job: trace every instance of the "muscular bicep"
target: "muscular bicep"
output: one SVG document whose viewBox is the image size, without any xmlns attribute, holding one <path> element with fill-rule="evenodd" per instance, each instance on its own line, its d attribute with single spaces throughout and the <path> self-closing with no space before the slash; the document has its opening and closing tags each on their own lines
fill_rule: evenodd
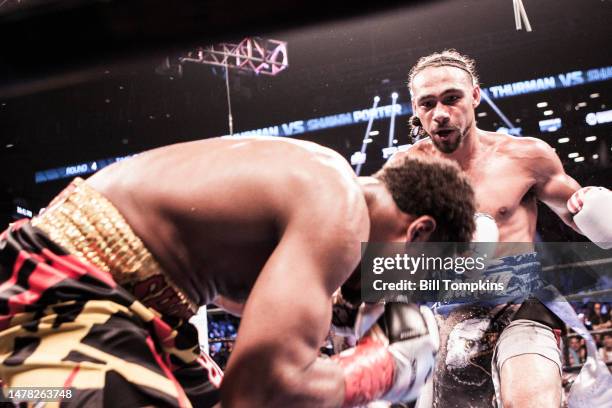
<svg viewBox="0 0 612 408">
<path fill-rule="evenodd" d="M 571 195 L 581 187 L 571 176 L 567 175 L 559 158 L 555 152 L 550 146 L 543 142 L 537 142 L 536 148 L 537 154 L 532 163 L 536 179 L 536 193 L 539 200 L 543 202 L 548 206 L 568 225 L 576 229 L 566 204 Z"/>
</svg>

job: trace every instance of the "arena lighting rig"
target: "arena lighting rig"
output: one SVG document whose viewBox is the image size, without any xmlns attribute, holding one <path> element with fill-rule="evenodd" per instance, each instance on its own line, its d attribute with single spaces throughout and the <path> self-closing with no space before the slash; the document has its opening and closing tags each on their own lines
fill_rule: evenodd
<svg viewBox="0 0 612 408">
<path fill-rule="evenodd" d="M 248 37 L 237 43 L 221 43 L 211 46 L 199 47 L 173 59 L 168 58 L 156 71 L 161 74 L 180 77 L 182 73 L 182 65 L 189 63 L 217 66 L 265 75 L 274 76 L 289 67 L 287 48 L 287 42 L 278 40 L 255 37 Z"/>
<path fill-rule="evenodd" d="M 182 77 L 182 66 L 187 63 L 191 63 L 224 67 L 228 110 L 228 125 L 229 135 L 233 135 L 233 118 L 228 73 L 230 68 L 262 75 L 274 76 L 289 67 L 287 48 L 287 42 L 273 39 L 265 39 L 258 37 L 248 37 L 236 44 L 225 43 L 204 47 L 199 47 L 173 60 L 168 57 L 155 71 L 160 74 L 178 78 Z"/>
<path fill-rule="evenodd" d="M 22 0 L 0 0 L 0 7 L 6 6 L 7 8 L 16 6 L 22 3 L 24 1 Z"/>
</svg>

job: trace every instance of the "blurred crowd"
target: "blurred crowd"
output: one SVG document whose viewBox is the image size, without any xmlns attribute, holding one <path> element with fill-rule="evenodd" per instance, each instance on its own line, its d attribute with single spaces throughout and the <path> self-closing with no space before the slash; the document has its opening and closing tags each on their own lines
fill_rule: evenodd
<svg viewBox="0 0 612 408">
<path fill-rule="evenodd" d="M 593 337 L 598 348 L 598 352 L 605 363 L 612 363 L 612 321 L 610 318 L 612 303 L 602 303 L 598 302 L 592 303 L 571 303 L 587 329 L 593 332 Z M 569 336 L 566 342 L 566 366 L 577 366 L 583 364 L 586 358 L 586 347 L 584 339 L 578 336 Z"/>
<path fill-rule="evenodd" d="M 227 363 L 227 361 L 233 349 L 234 341 L 236 337 L 239 324 L 239 318 L 226 314 L 220 315 L 210 316 L 208 322 L 208 328 L 209 350 L 210 355 L 221 368 L 224 369 Z"/>
</svg>

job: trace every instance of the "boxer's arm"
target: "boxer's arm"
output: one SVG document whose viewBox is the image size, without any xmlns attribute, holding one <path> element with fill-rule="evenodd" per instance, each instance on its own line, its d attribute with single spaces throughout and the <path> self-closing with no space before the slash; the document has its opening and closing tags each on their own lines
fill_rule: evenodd
<svg viewBox="0 0 612 408">
<path fill-rule="evenodd" d="M 554 150 L 546 143 L 540 140 L 536 140 L 532 142 L 529 163 L 536 179 L 535 190 L 537 198 L 549 207 L 569 226 L 580 233 L 572 218 L 572 216 L 567 207 L 567 202 L 574 192 L 582 187 L 571 177 L 567 175 L 559 158 Z"/>
<path fill-rule="evenodd" d="M 358 262 L 360 255 L 360 242 L 367 239 L 368 229 L 367 210 L 363 201 L 357 224 L 343 221 L 356 214 L 334 212 L 332 203 L 324 203 L 319 212 L 306 211 L 289 222 L 278 245 L 261 272 L 246 303 L 236 343 L 221 386 L 222 405 L 235 407 L 248 406 L 339 406 L 343 400 L 344 379 L 341 367 L 330 360 L 318 358 L 318 350 L 328 332 L 331 315 L 331 298 L 334 291 L 349 275 Z M 312 203 L 303 202 L 305 209 Z"/>
<path fill-rule="evenodd" d="M 214 299 L 213 304 L 219 307 L 224 310 L 230 314 L 238 317 L 242 316 L 244 308 L 244 304 L 231 300 L 224 296 L 219 295 Z"/>
</svg>

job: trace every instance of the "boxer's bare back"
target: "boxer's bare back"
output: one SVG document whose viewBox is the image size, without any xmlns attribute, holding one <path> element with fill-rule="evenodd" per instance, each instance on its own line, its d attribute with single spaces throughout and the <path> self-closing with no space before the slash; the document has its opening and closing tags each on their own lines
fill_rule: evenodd
<svg viewBox="0 0 612 408">
<path fill-rule="evenodd" d="M 353 252 L 355 263 L 359 256 L 359 248 L 350 248 L 352 243 L 367 239 L 368 229 L 367 208 L 362 194 L 351 168 L 339 154 L 311 143 L 268 138 L 218 138 L 175 145 L 148 152 L 104 169 L 86 181 L 115 205 L 162 266 L 193 299 L 203 305 L 220 295 L 240 303 L 245 300 L 264 265 L 285 234 L 299 229 L 301 236 L 313 238 L 326 234 L 333 236 L 337 246 L 347 251 L 329 251 L 341 257 Z"/>
</svg>

